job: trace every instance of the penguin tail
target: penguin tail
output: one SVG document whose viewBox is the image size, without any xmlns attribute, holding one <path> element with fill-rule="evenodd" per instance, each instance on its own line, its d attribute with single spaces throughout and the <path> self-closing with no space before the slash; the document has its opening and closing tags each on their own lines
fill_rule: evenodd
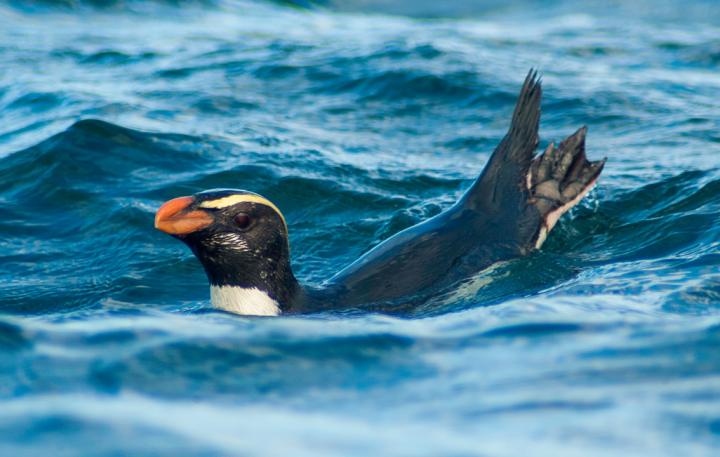
<svg viewBox="0 0 720 457">
<path fill-rule="evenodd" d="M 504 227 L 505 235 L 515 240 L 522 252 L 527 252 L 527 248 L 539 248 L 560 217 L 576 204 L 591 190 L 603 168 L 605 160 L 590 162 L 585 155 L 585 139 L 587 128 L 583 127 L 563 141 L 556 148 L 552 143 L 541 155 L 534 157 L 539 141 L 540 106 L 542 94 L 541 82 L 536 71 L 530 70 L 525 80 L 516 104 L 508 132 L 493 153 L 483 171 L 461 201 L 464 206 L 476 210 L 483 218 L 492 220 L 496 226 Z"/>
<path fill-rule="evenodd" d="M 578 203 L 594 186 L 607 160 L 589 161 L 586 156 L 585 149 L 585 140 L 587 129 L 585 125 L 561 142 L 557 148 L 552 142 L 547 147 L 544 152 L 533 160 L 527 178 L 527 186 L 530 192 L 530 203 L 535 206 L 540 214 L 542 222 L 534 248 L 540 248 L 550 231 L 555 225 L 560 217 Z"/>
</svg>

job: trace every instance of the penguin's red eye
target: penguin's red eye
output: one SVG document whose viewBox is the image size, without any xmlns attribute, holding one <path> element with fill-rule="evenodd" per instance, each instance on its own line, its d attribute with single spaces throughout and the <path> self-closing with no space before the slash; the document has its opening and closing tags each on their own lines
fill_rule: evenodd
<svg viewBox="0 0 720 457">
<path fill-rule="evenodd" d="M 246 229 L 250 226 L 252 221 L 250 216 L 247 214 L 243 213 L 239 213 L 234 217 L 234 221 L 237 226 L 241 229 Z"/>
</svg>

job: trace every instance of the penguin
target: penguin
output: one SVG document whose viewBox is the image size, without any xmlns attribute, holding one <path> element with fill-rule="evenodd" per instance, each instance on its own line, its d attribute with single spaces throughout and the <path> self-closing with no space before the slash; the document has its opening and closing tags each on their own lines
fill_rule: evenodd
<svg viewBox="0 0 720 457">
<path fill-rule="evenodd" d="M 526 77 L 516 104 L 508 132 L 495 149 L 480 175 L 452 207 L 385 240 L 318 286 L 302 285 L 294 276 L 291 264 L 287 222 L 279 208 L 265 197 L 249 191 L 232 189 L 216 189 L 170 200 L 160 207 L 155 216 L 155 227 L 185 243 L 201 263 L 208 277 L 212 305 L 218 309 L 242 315 L 271 316 L 334 310 L 365 309 L 390 313 L 400 312 L 427 302 L 437 295 L 499 262 L 527 255 L 541 247 L 560 217 L 579 202 L 595 185 L 607 159 L 589 162 L 585 152 L 586 127 L 582 127 L 557 145 L 551 142 L 541 154 L 535 155 L 539 140 L 538 136 L 542 87 L 537 72 L 531 70 Z"/>
</svg>

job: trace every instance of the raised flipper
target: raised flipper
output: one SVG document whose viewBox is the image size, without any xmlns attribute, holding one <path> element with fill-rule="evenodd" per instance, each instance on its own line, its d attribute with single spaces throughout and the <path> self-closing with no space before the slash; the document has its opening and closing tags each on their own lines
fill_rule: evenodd
<svg viewBox="0 0 720 457">
<path fill-rule="evenodd" d="M 542 91 L 541 84 L 536 71 L 531 70 L 526 77 L 513 114 L 511 124 L 507 134 L 497 146 L 482 172 L 463 198 L 463 204 L 483 212 L 513 212 L 523 206 L 528 197 L 524 183 L 539 141 L 538 134 Z"/>
<path fill-rule="evenodd" d="M 508 132 L 496 148 L 479 177 L 457 204 L 440 214 L 390 237 L 339 272 L 326 283 L 347 306 L 397 300 L 407 304 L 412 303 L 411 298 L 455 284 L 498 262 L 525 255 L 540 246 L 560 216 L 580 200 L 591 187 L 602 169 L 603 162 L 587 162 L 584 151 L 584 128 L 561 143 L 558 149 L 552 147 L 536 158 L 542 89 L 536 72 L 530 71 L 523 85 Z"/>
<path fill-rule="evenodd" d="M 588 161 L 585 154 L 585 136 L 587 129 L 583 127 L 562 142 L 556 149 L 551 143 L 542 155 L 534 157 L 539 140 L 538 134 L 542 91 L 537 72 L 531 70 L 525 80 L 514 111 L 509 131 L 494 151 L 484 170 L 462 200 L 461 204 L 480 213 L 481 217 L 493 220 L 497 226 L 503 228 L 502 243 L 514 243 L 517 254 L 523 254 L 540 247 L 559 218 L 582 199 L 592 187 L 603 168 L 605 160 L 593 162 Z"/>
</svg>

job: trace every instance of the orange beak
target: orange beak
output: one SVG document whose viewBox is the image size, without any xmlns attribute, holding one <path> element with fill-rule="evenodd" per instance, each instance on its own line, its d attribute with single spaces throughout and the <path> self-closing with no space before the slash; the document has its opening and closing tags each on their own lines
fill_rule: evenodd
<svg viewBox="0 0 720 457">
<path fill-rule="evenodd" d="M 155 217 L 155 228 L 171 235 L 185 235 L 202 229 L 212 224 L 214 221 L 210 214 L 204 211 L 199 210 L 188 212 L 184 212 L 195 200 L 191 197 L 180 197 L 171 200 L 163 204 L 158 210 Z"/>
</svg>

